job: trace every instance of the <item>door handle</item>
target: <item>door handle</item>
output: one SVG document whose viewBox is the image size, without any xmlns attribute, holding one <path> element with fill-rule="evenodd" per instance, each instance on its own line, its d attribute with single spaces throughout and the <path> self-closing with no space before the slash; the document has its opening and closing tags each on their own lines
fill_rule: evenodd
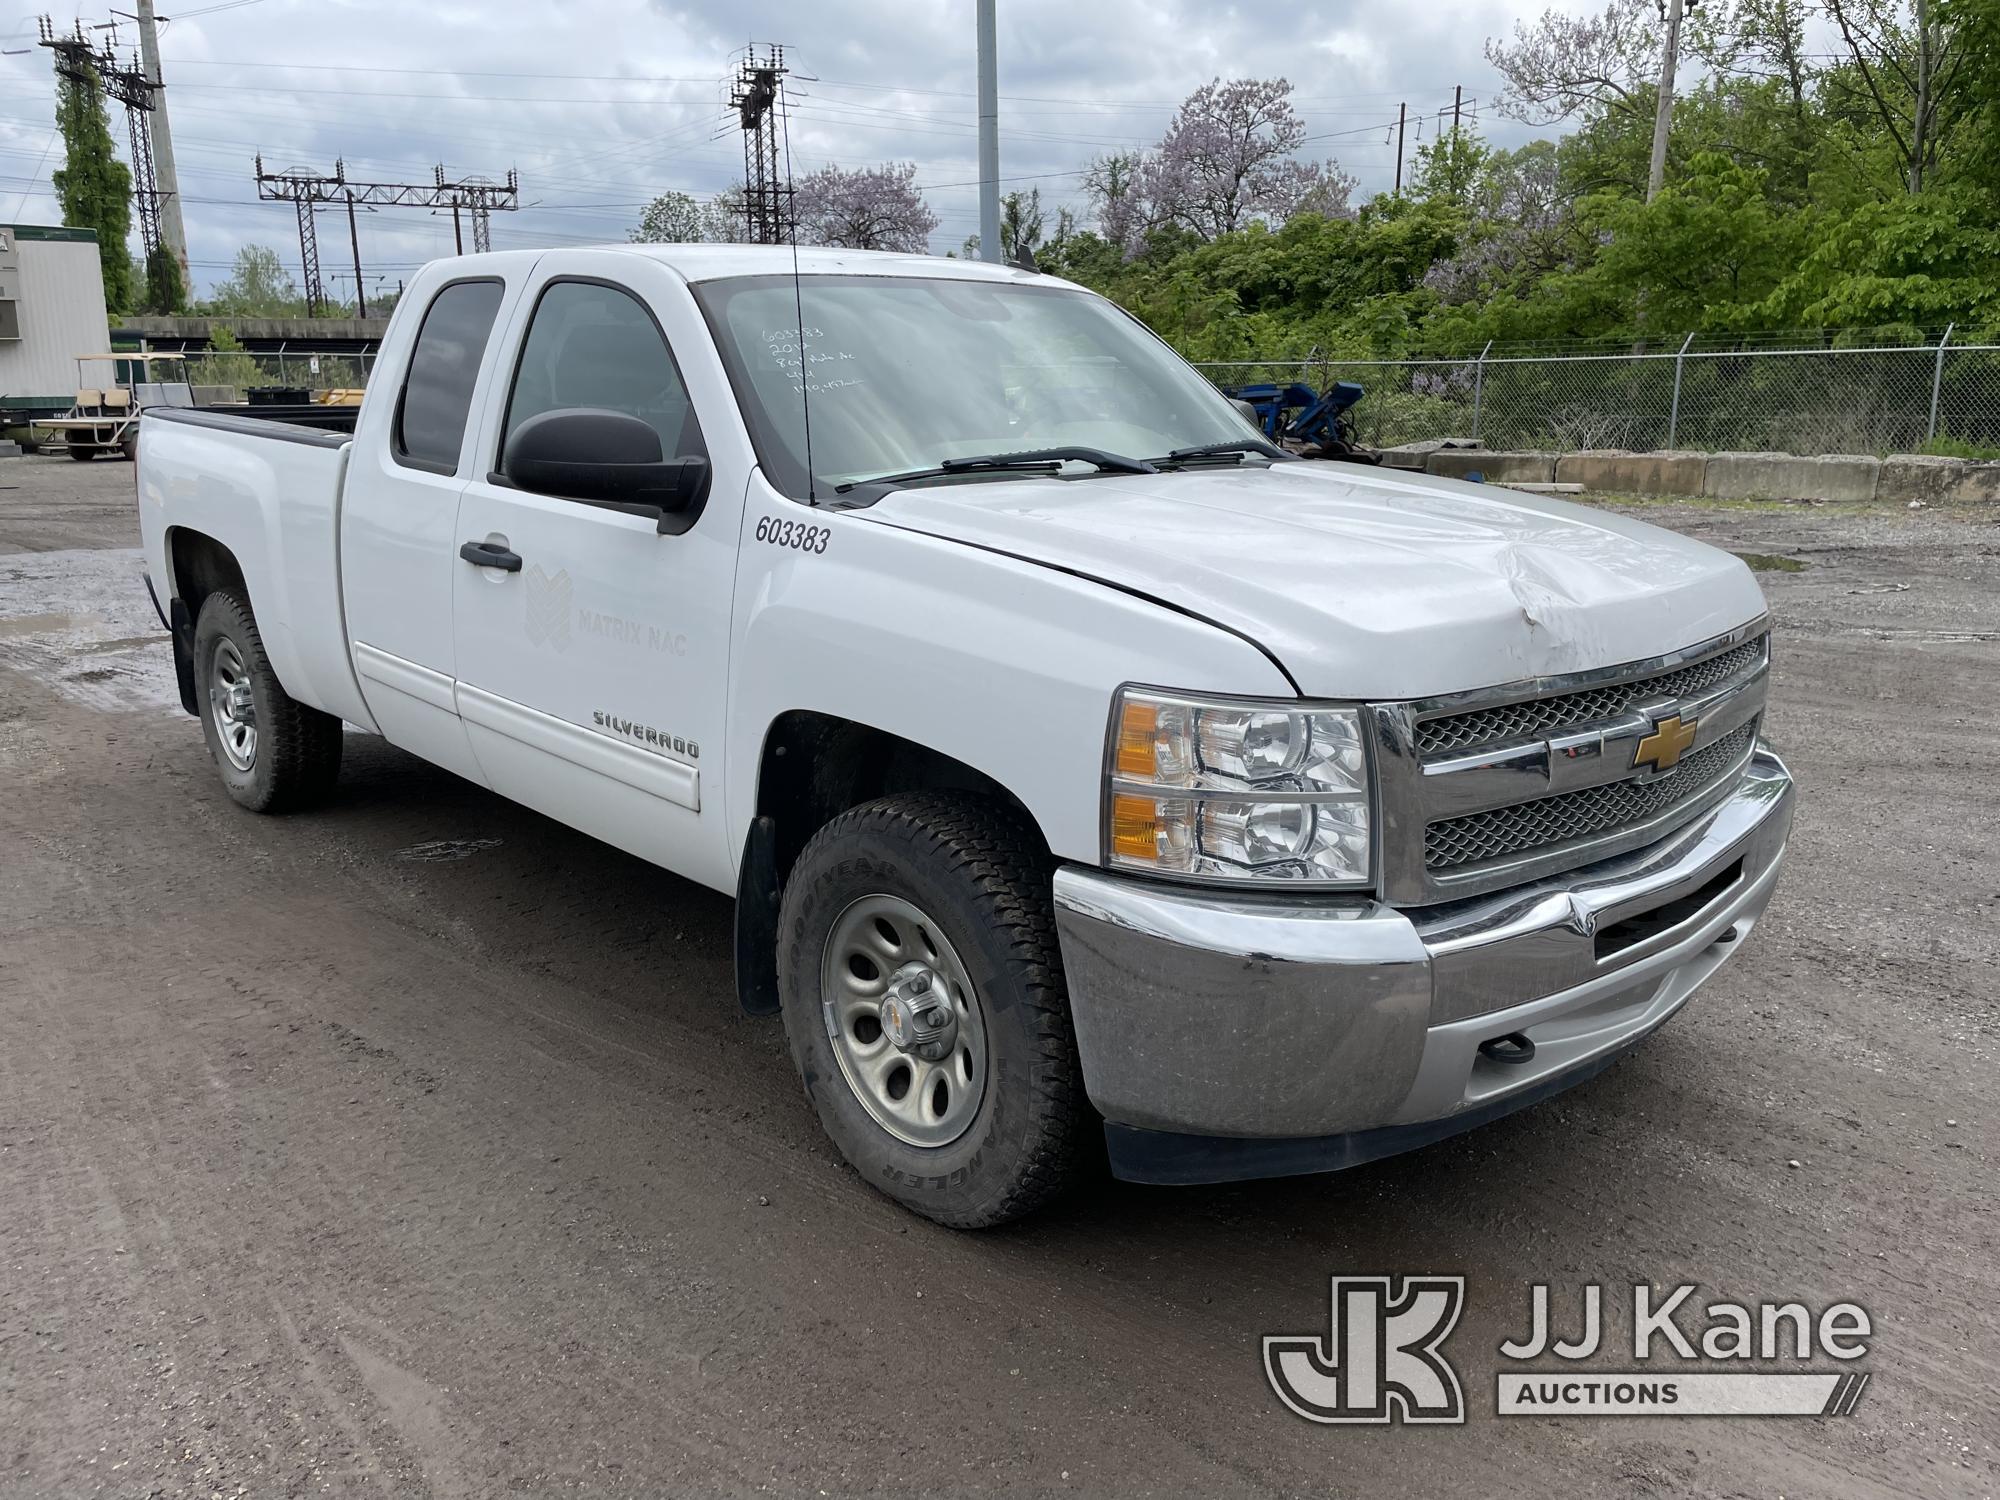
<svg viewBox="0 0 2000 1500">
<path fill-rule="evenodd" d="M 516 553 L 502 545 L 480 541 L 466 541 L 459 550 L 460 557 L 474 566 L 492 568 L 511 573 L 521 571 L 523 559 Z"/>
</svg>

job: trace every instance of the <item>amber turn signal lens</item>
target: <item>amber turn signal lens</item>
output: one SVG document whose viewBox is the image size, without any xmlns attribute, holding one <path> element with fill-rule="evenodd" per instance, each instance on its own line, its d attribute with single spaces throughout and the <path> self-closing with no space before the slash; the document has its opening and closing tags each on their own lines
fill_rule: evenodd
<svg viewBox="0 0 2000 1500">
<path fill-rule="evenodd" d="M 1122 707 L 1117 744 L 1117 774 L 1128 779 L 1151 780 L 1156 776 L 1156 742 L 1159 726 L 1160 709 L 1157 704 L 1141 701 L 1127 701 Z"/>
<path fill-rule="evenodd" d="M 1111 823 L 1111 842 L 1113 853 L 1121 858 L 1149 863 L 1158 861 L 1159 855 L 1158 839 L 1159 831 L 1158 804 L 1154 798 L 1121 793 L 1113 796 Z"/>
</svg>

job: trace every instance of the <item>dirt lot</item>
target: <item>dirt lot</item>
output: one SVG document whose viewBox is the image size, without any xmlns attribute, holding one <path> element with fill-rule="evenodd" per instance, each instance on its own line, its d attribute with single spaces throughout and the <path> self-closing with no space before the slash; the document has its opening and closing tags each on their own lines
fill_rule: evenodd
<svg viewBox="0 0 2000 1500">
<path fill-rule="evenodd" d="M 358 735 L 336 803 L 290 821 L 246 816 L 224 798 L 195 723 L 173 708 L 169 655 L 141 588 L 127 465 L 0 460 L 0 1492 L 8 1495 L 706 1493 L 1989 1495 L 1999 1489 L 2000 1223 L 1996 1215 L 2000 528 L 1987 519 L 1795 509 L 1655 509 L 1654 518 L 1730 547 L 1804 562 L 1763 576 L 1781 626 L 1772 735 L 1803 783 L 1790 872 L 1746 953 L 1646 1048 L 1570 1095 L 1450 1143 L 1334 1178 L 1180 1192 L 1103 1185 L 1028 1226 L 976 1237 L 936 1230 L 879 1199 L 830 1156 L 805 1108 L 776 1024 L 742 1019 L 731 1000 L 728 904 Z M 1791 1420 L 1496 1419 L 1497 1343 L 1525 1331 L 1526 1285 L 1551 1281 L 1570 1322 L 1582 1283 L 1693 1282 L 1723 1298 L 1860 1302 L 1874 1314 L 1873 1383 L 1852 1418 Z M 1260 1376 L 1259 1335 L 1324 1329 L 1330 1273 L 1463 1272 L 1470 1305 L 1450 1346 L 1468 1387 L 1469 1425 L 1433 1430 L 1310 1427 L 1282 1410 Z"/>
</svg>

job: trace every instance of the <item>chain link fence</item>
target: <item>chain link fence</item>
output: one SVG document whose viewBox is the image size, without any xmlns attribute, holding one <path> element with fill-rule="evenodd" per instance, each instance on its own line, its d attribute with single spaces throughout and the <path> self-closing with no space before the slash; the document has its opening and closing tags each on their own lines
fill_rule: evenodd
<svg viewBox="0 0 2000 1500">
<path fill-rule="evenodd" d="M 222 399 L 242 400 L 251 389 L 276 387 L 312 391 L 364 389 L 377 357 L 372 350 L 359 353 L 302 351 L 255 352 L 234 350 L 190 355 L 187 361 L 187 378 L 194 386 L 235 393 Z"/>
<path fill-rule="evenodd" d="M 1221 387 L 1300 382 L 1320 391 L 1336 379 L 1358 382 L 1368 393 L 1356 409 L 1357 437 L 1373 447 L 1390 447 L 1429 439 L 1475 439 L 1494 450 L 1573 451 L 1587 449 L 1745 451 L 1882 454 L 1936 448 L 2000 451 L 2000 345 L 1955 343 L 1949 329 L 1936 343 L 1891 347 L 1705 346 L 1691 335 L 1664 349 L 1576 352 L 1483 353 L 1480 357 L 1203 363 L 1199 367 Z"/>
</svg>

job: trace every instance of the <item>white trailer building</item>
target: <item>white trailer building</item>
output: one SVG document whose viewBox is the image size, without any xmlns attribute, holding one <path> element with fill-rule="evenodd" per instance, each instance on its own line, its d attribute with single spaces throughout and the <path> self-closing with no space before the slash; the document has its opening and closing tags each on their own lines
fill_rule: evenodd
<svg viewBox="0 0 2000 1500">
<path fill-rule="evenodd" d="M 20 425 L 42 415 L 62 415 L 75 403 L 77 356 L 106 351 L 109 333 L 100 259 L 95 230 L 31 225 L 0 225 L 0 425 Z"/>
</svg>

